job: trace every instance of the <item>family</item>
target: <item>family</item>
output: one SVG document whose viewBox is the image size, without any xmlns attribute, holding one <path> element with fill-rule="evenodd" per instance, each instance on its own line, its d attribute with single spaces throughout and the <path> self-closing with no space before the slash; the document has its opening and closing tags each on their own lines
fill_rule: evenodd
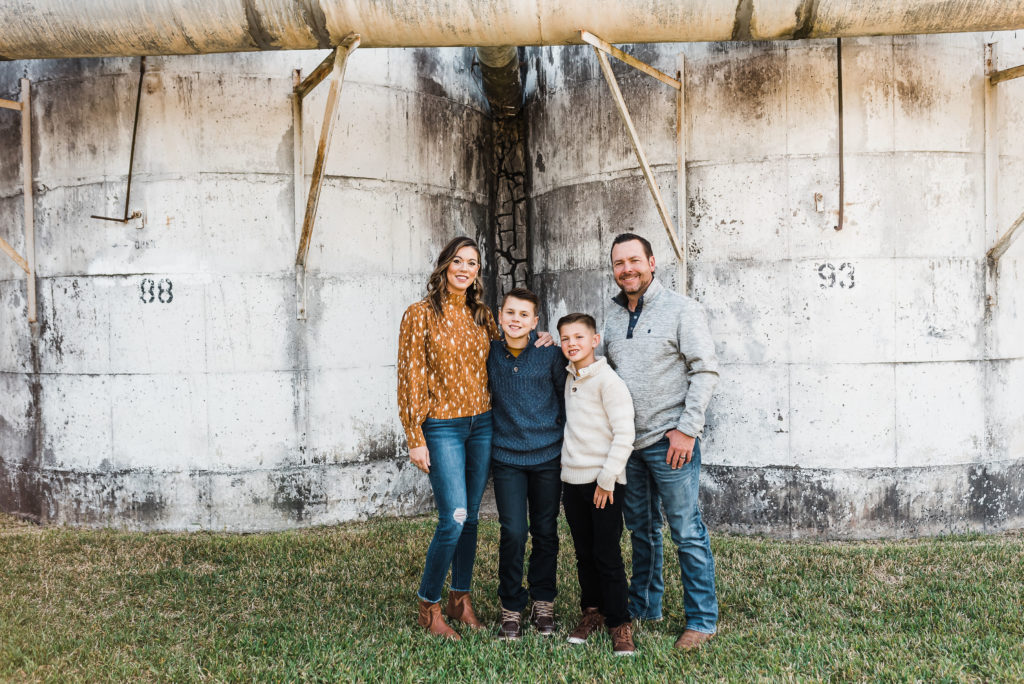
<svg viewBox="0 0 1024 684">
<path fill-rule="evenodd" d="M 548 333 L 536 333 L 540 301 L 532 291 L 518 287 L 504 295 L 496 322 L 483 300 L 479 248 L 472 238 L 459 237 L 446 244 L 427 283 L 427 296 L 406 309 L 400 328 L 398 362 L 398 405 L 412 463 L 429 476 L 438 516 L 419 588 L 418 624 L 435 636 L 460 639 L 444 617 L 471 628 L 482 628 L 470 601 L 480 502 L 491 475 L 500 525 L 498 597 L 501 605 L 500 639 L 515 640 L 522 636 L 522 614 L 531 600 L 529 623 L 542 636 L 554 635 L 559 504 L 563 507 L 575 549 L 582 614 L 567 641 L 580 645 L 601 628 L 607 628 L 615 655 L 634 655 L 633 620 L 662 620 L 663 578 L 662 526 L 664 513 L 681 567 L 686 627 L 674 646 L 682 650 L 696 649 L 715 636 L 718 617 L 714 561 L 698 501 L 700 442 L 706 409 L 719 376 L 715 350 L 704 310 L 698 302 L 668 289 L 654 279 L 655 261 L 650 242 L 631 232 L 616 236 L 610 254 L 614 279 L 619 288 L 601 334 L 593 316 L 574 312 L 557 321 L 560 349 Z M 632 542 L 632 576 L 627 580 L 619 545 L 624 523 Z M 526 589 L 522 584 L 527 535 L 533 540 Z M 451 577 L 445 611 L 439 604 L 449 570 Z M 594 355 L 603 339 L 605 356 Z"/>
</svg>

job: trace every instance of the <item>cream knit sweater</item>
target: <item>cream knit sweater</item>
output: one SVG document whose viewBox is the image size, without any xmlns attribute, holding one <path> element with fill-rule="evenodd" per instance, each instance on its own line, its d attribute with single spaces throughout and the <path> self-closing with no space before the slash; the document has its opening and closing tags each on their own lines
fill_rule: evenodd
<svg viewBox="0 0 1024 684">
<path fill-rule="evenodd" d="M 561 455 L 561 481 L 573 484 L 584 484 L 595 481 L 602 489 L 613 490 L 616 482 L 626 484 L 625 465 L 631 453 L 634 439 L 634 415 L 632 399 L 624 382 L 611 368 L 604 357 L 600 357 L 594 362 L 577 373 L 570 362 L 567 367 L 569 373 L 565 387 L 566 424 Z"/>
</svg>

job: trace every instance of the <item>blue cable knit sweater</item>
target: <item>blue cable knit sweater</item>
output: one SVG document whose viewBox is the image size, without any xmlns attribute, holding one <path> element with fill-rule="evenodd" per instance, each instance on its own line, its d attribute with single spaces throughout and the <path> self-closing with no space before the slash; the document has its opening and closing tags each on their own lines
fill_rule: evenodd
<svg viewBox="0 0 1024 684">
<path fill-rule="evenodd" d="M 533 330 L 526 348 L 516 358 L 507 350 L 504 340 L 492 341 L 487 366 L 489 382 L 492 398 L 493 426 L 492 459 L 509 465 L 528 466 L 544 463 L 560 456 L 565 420 L 564 391 L 567 374 L 566 361 L 559 346 L 535 348 L 536 334 Z"/>
</svg>

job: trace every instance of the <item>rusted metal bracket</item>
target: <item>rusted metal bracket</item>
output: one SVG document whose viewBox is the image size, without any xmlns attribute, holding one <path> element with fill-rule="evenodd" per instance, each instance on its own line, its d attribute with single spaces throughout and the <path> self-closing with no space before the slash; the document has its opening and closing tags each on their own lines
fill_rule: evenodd
<svg viewBox="0 0 1024 684">
<path fill-rule="evenodd" d="M 610 55 L 677 90 L 677 147 L 678 175 L 685 177 L 684 143 L 680 140 L 685 133 L 685 127 L 682 117 L 683 98 L 682 77 L 682 64 L 676 79 L 628 55 L 592 33 L 580 30 L 581 40 L 593 47 L 614 102 L 617 108 L 666 231 L 680 265 L 681 275 L 681 290 L 686 291 L 686 273 L 685 196 L 679 199 L 680 212 L 679 217 L 680 230 L 683 234 L 680 240 L 639 139 L 637 132 L 608 59 Z M 685 178 L 680 183 L 680 190 L 685 193 Z"/>
<path fill-rule="evenodd" d="M 143 217 L 141 211 L 136 211 L 129 214 L 129 207 L 137 133 L 139 120 L 140 106 L 144 75 L 146 58 L 142 55 L 140 62 L 137 94 L 131 144 L 124 213 L 124 217 L 110 217 L 92 214 L 90 218 L 118 222 L 127 224 L 129 220 Z"/>
<path fill-rule="evenodd" d="M 331 79 L 312 175 L 301 224 L 298 246 L 295 263 L 297 288 L 297 319 L 306 319 L 305 266 L 314 226 L 327 157 L 337 116 L 338 105 L 348 57 L 358 48 L 362 36 L 353 33 L 348 35 L 320 65 L 303 80 L 298 80 L 299 73 L 295 73 L 297 84 L 293 87 L 294 146 L 295 178 L 296 188 L 301 187 L 304 176 L 304 166 L 301 147 L 302 99 L 329 75 Z M 296 221 L 298 222 L 298 208 L 301 204 L 301 196 L 296 189 Z"/>
<path fill-rule="evenodd" d="M 31 152 L 31 81 L 23 77 L 20 81 L 20 101 L 0 100 L 0 108 L 18 111 L 21 115 L 22 170 L 23 182 L 25 256 L 21 256 L 6 240 L 0 238 L 0 250 L 6 254 L 27 273 L 27 315 L 29 324 L 37 322 L 36 267 L 34 241 L 34 217 L 33 176 Z"/>
</svg>

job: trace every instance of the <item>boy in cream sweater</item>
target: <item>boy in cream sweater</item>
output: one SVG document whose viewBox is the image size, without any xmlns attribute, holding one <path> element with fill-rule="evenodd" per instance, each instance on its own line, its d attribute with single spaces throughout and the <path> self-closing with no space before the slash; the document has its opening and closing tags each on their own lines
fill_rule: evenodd
<svg viewBox="0 0 1024 684">
<path fill-rule="evenodd" d="M 561 317 L 558 323 L 562 352 L 569 361 L 565 392 L 566 425 L 561 454 L 561 479 L 563 483 L 563 504 L 576 551 L 578 576 L 580 582 L 582 617 L 567 641 L 580 645 L 594 632 L 606 625 L 611 635 L 615 655 L 632 655 L 635 651 L 627 605 L 628 587 L 619 545 L 623 526 L 621 505 L 626 463 L 631 453 L 634 439 L 634 415 L 632 399 L 625 384 L 608 365 L 605 357 L 595 358 L 595 349 L 600 342 L 594 318 L 580 312 Z"/>
</svg>

